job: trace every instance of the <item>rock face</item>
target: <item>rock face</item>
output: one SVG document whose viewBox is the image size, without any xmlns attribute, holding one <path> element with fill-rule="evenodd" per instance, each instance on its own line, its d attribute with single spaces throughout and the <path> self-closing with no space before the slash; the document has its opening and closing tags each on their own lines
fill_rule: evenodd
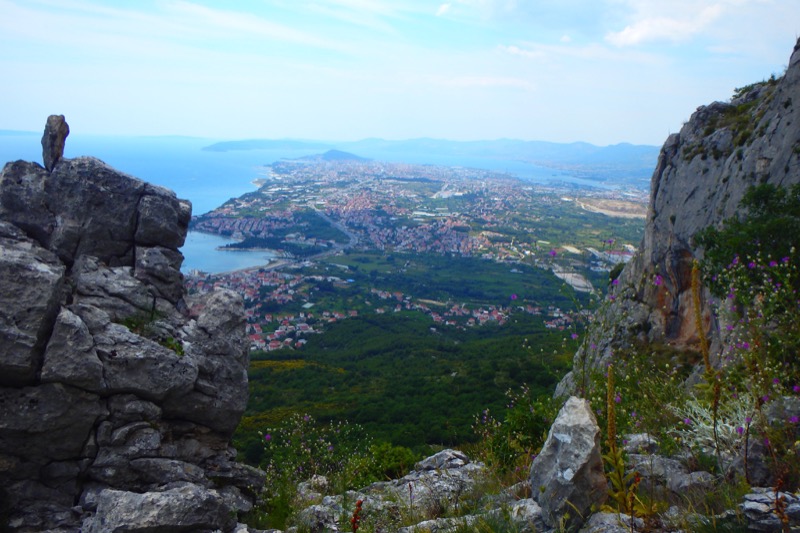
<svg viewBox="0 0 800 533">
<path fill-rule="evenodd" d="M 43 159 L 45 167 L 48 171 L 52 171 L 56 164 L 63 156 L 66 138 L 69 134 L 69 127 L 63 115 L 51 115 L 48 118 L 43 136 L 41 141 L 43 149 Z"/>
<path fill-rule="evenodd" d="M 598 506 L 605 502 L 608 491 L 603 465 L 600 447 L 601 432 L 587 400 L 570 397 L 560 411 L 551 428 L 542 450 L 531 465 L 530 484 L 534 498 L 541 507 L 544 521 L 550 527 L 564 526 L 568 529 L 579 527 L 590 513 L 592 506 Z"/>
<path fill-rule="evenodd" d="M 234 462 L 230 438 L 246 406 L 248 357 L 243 306 L 239 295 L 226 291 L 214 292 L 197 301 L 187 301 L 179 268 L 183 259 L 178 249 L 184 242 L 192 207 L 169 191 L 119 173 L 95 158 L 61 159 L 67 123 L 50 118 L 45 136 L 53 150 L 45 148 L 46 169 L 37 164 L 19 161 L 7 164 L 0 174 L 0 405 L 0 496 L 1 529 L 15 531 L 79 531 L 115 531 L 158 531 L 233 530 L 237 512 L 249 510 L 263 478 L 258 471 Z"/>
<path fill-rule="evenodd" d="M 558 394 L 566 395 L 583 385 L 583 378 L 588 372 L 602 368 L 613 356 L 613 352 L 637 341 L 667 343 L 678 348 L 697 348 L 699 344 L 692 305 L 691 274 L 693 259 L 702 259 L 702 250 L 697 250 L 693 238 L 697 232 L 733 216 L 749 186 L 765 183 L 786 187 L 800 182 L 800 45 L 799 41 L 790 59 L 788 69 L 782 78 L 756 85 L 728 103 L 717 102 L 698 108 L 679 133 L 671 135 L 663 146 L 651 182 L 651 194 L 644 238 L 637 253 L 619 277 L 619 283 L 612 291 L 613 301 L 599 314 L 583 348 L 575 355 L 573 371 L 559 386 Z M 704 325 L 712 342 L 712 350 L 720 352 L 719 325 L 708 309 L 704 309 Z M 700 301 L 709 301 L 707 293 Z"/>
</svg>

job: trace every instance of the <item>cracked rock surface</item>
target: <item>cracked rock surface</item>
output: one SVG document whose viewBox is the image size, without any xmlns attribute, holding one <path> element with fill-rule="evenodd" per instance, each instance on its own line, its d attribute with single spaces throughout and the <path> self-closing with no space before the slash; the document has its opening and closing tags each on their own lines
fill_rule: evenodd
<svg viewBox="0 0 800 533">
<path fill-rule="evenodd" d="M 0 174 L 0 455 L 0 510 L 9 531 L 233 531 L 238 513 L 250 509 L 264 477 L 259 471 L 236 464 L 230 438 L 246 406 L 248 356 L 243 305 L 240 296 L 228 291 L 214 292 L 197 301 L 187 301 L 182 284 L 180 247 L 185 240 L 192 206 L 169 191 L 119 172 L 95 158 L 85 157 L 74 159 L 51 158 L 49 170 L 33 162 L 8 162 Z"/>
</svg>

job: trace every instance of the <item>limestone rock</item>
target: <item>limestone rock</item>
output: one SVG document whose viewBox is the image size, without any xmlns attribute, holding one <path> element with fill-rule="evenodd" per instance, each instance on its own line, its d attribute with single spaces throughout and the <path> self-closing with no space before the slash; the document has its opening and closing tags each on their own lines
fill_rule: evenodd
<svg viewBox="0 0 800 533">
<path fill-rule="evenodd" d="M 248 395 L 247 382 L 248 350 L 242 299 L 231 291 L 219 290 L 199 298 L 203 310 L 199 317 L 187 327 L 186 339 L 186 358 L 196 361 L 198 374 L 192 390 L 169 399 L 163 405 L 166 416 L 181 418 L 205 425 L 228 435 L 232 434 L 242 413 L 246 407 Z"/>
<path fill-rule="evenodd" d="M 43 160 L 45 168 L 49 171 L 52 171 L 56 164 L 62 159 L 65 147 L 66 138 L 70 133 L 69 127 L 63 115 L 50 115 L 47 120 L 43 136 L 41 142 L 43 150 Z"/>
<path fill-rule="evenodd" d="M 571 396 L 559 412 L 551 428 L 547 439 L 540 453 L 532 463 L 530 477 L 531 489 L 535 499 L 541 507 L 545 523 L 551 527 L 557 527 L 568 514 L 566 521 L 570 527 L 580 526 L 589 514 L 592 506 L 598 506 L 605 502 L 608 490 L 603 468 L 600 446 L 600 429 L 587 401 Z"/>
<path fill-rule="evenodd" d="M 13 386 L 22 386 L 33 382 L 41 364 L 49 333 L 53 326 L 62 294 L 65 268 L 54 255 L 23 235 L 19 229 L 0 220 L 0 279 L 4 280 L 0 294 L 0 385 Z"/>
<path fill-rule="evenodd" d="M 600 512 L 592 515 L 586 523 L 580 530 L 580 533 L 629 533 L 632 531 L 641 531 L 644 527 L 644 522 L 641 518 L 636 518 L 632 527 L 631 516 L 624 514 Z"/>
<path fill-rule="evenodd" d="M 172 192 L 120 173 L 101 161 L 87 156 L 61 162 L 51 174 L 37 164 L 20 161 L 7 164 L 0 176 L 0 218 L 15 224 L 44 247 L 54 252 L 69 266 L 80 255 L 90 255 L 109 266 L 134 266 L 135 247 L 159 245 L 176 251 L 183 244 L 188 228 L 190 209 L 189 202 L 178 200 Z"/>
<path fill-rule="evenodd" d="M 203 296 L 204 313 L 188 317 L 181 267 L 181 251 L 192 207 L 169 191 L 127 176 L 93 158 L 52 161 L 52 171 L 21 161 L 7 164 L 0 173 L 0 411 L 0 513 L 9 531 L 160 531 L 233 530 L 237 514 L 251 509 L 265 481 L 263 472 L 235 463 L 230 438 L 246 406 L 248 353 L 242 298 L 230 291 Z M 81 525 L 84 514 L 95 513 Z"/>
<path fill-rule="evenodd" d="M 716 478 L 710 473 L 704 471 L 690 472 L 686 466 L 677 460 L 655 455 L 630 453 L 628 457 L 628 470 L 638 472 L 641 478 L 640 489 L 644 494 L 650 494 L 659 499 L 666 501 L 674 500 L 694 494 L 700 494 L 707 491 L 713 487 Z"/>
<path fill-rule="evenodd" d="M 470 459 L 460 451 L 447 449 L 442 451 L 415 464 L 415 471 L 424 471 L 458 468 L 462 467 L 470 463 Z"/>
<path fill-rule="evenodd" d="M 84 520 L 82 531 L 88 533 L 127 532 L 131 533 L 208 531 L 215 530 L 229 531 L 235 527 L 236 521 L 229 513 L 230 509 L 225 505 L 222 496 L 216 491 L 187 483 L 159 492 L 148 492 L 141 494 L 132 492 L 106 489 L 97 495 L 95 516 Z"/>
<path fill-rule="evenodd" d="M 800 497 L 794 494 L 783 492 L 776 492 L 770 489 L 755 489 L 754 492 L 746 495 L 740 507 L 748 522 L 748 531 L 758 531 L 769 532 L 782 530 L 782 521 L 776 510 L 776 504 L 783 507 L 783 513 L 788 521 L 788 525 L 793 532 L 800 524 Z"/>
<path fill-rule="evenodd" d="M 343 523 L 342 518 L 351 514 L 357 500 L 362 500 L 362 517 L 376 531 L 396 531 L 400 533 L 445 532 L 473 528 L 477 531 L 488 531 L 493 524 L 509 524 L 514 531 L 525 533 L 551 530 L 544 523 L 540 506 L 531 499 L 504 499 L 500 501 L 482 500 L 479 509 L 473 514 L 452 518 L 435 518 L 444 511 L 456 509 L 465 504 L 487 475 L 484 465 L 472 461 L 463 452 L 448 449 L 420 461 L 409 474 L 399 479 L 375 483 L 358 491 L 349 491 L 342 495 L 322 497 L 327 481 L 317 478 L 299 484 L 298 490 L 318 503 L 308 505 L 298 512 L 297 525 L 287 531 L 350 531 L 349 525 Z M 401 517 L 409 516 L 434 517 L 409 526 L 403 526 Z"/>
<path fill-rule="evenodd" d="M 77 387 L 89 391 L 99 393 L 106 388 L 103 373 L 103 366 L 94 347 L 94 341 L 87 327 L 79 317 L 67 309 L 62 308 L 56 320 L 54 329 L 46 349 L 44 359 L 41 376 L 42 382 L 59 382 Z"/>
<path fill-rule="evenodd" d="M 18 457 L 25 461 L 48 463 L 55 460 L 81 459 L 84 445 L 90 435 L 96 420 L 107 413 L 106 407 L 98 396 L 76 388 L 60 384 L 43 384 L 35 387 L 13 388 L 0 388 L 0 411 L 4 414 L 0 420 L 0 450 L 5 454 Z"/>
</svg>

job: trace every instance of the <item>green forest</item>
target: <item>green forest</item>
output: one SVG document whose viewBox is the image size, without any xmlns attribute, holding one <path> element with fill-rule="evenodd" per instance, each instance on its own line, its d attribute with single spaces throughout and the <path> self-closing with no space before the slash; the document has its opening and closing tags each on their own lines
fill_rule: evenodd
<svg viewBox="0 0 800 533">
<path fill-rule="evenodd" d="M 475 415 L 487 408 L 499 412 L 505 408 L 506 392 L 527 383 L 535 393 L 549 394 L 570 363 L 575 343 L 568 332 L 546 330 L 540 317 L 517 313 L 506 326 L 488 326 L 464 331 L 453 328 L 432 328 L 430 319 L 419 313 L 401 313 L 390 315 L 370 315 L 339 322 L 323 335 L 311 337 L 307 346 L 300 352 L 286 350 L 253 355 L 250 374 L 250 402 L 236 439 L 248 462 L 258 463 L 264 449 L 258 431 L 287 418 L 292 413 L 307 413 L 322 421 L 344 419 L 362 426 L 376 440 L 407 447 L 424 454 L 432 446 L 455 446 L 476 440 L 472 427 Z"/>
</svg>

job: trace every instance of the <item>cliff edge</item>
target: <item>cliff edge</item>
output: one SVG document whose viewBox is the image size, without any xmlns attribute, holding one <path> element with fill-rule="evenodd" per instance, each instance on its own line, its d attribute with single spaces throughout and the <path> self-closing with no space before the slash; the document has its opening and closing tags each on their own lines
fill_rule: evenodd
<svg viewBox="0 0 800 533">
<path fill-rule="evenodd" d="M 95 158 L 63 159 L 63 141 L 69 128 L 60 116 L 60 138 L 54 142 L 46 129 L 43 141 L 47 166 L 21 161 L 7 163 L 0 174 L 0 409 L 0 493 L 2 504 L 1 524 L 11 531 L 173 531 L 234 530 L 238 513 L 249 510 L 264 479 L 259 471 L 234 462 L 230 438 L 246 406 L 248 354 L 241 297 L 229 291 L 217 291 L 198 301 L 188 300 L 182 285 L 180 246 L 184 243 L 192 206 L 169 191 L 120 173 Z"/>
<path fill-rule="evenodd" d="M 559 396 L 583 387 L 588 373 L 602 368 L 613 359 L 615 351 L 628 349 L 638 343 L 663 343 L 677 349 L 699 350 L 699 340 L 692 303 L 691 272 L 694 260 L 703 258 L 703 251 L 693 240 L 698 232 L 709 226 L 718 226 L 736 213 L 743 196 L 750 186 L 767 183 L 784 188 L 800 182 L 800 44 L 799 40 L 794 49 L 785 76 L 738 89 L 729 103 L 717 102 L 698 108 L 678 134 L 672 134 L 663 145 L 651 182 L 651 193 L 644 237 L 639 250 L 611 288 L 608 303 L 598 314 L 584 344 L 574 358 L 573 370 L 556 389 Z M 719 323 L 704 304 L 703 324 L 712 342 L 712 352 L 718 354 L 722 348 Z M 700 300 L 707 303 L 711 296 L 706 292 Z"/>
</svg>

